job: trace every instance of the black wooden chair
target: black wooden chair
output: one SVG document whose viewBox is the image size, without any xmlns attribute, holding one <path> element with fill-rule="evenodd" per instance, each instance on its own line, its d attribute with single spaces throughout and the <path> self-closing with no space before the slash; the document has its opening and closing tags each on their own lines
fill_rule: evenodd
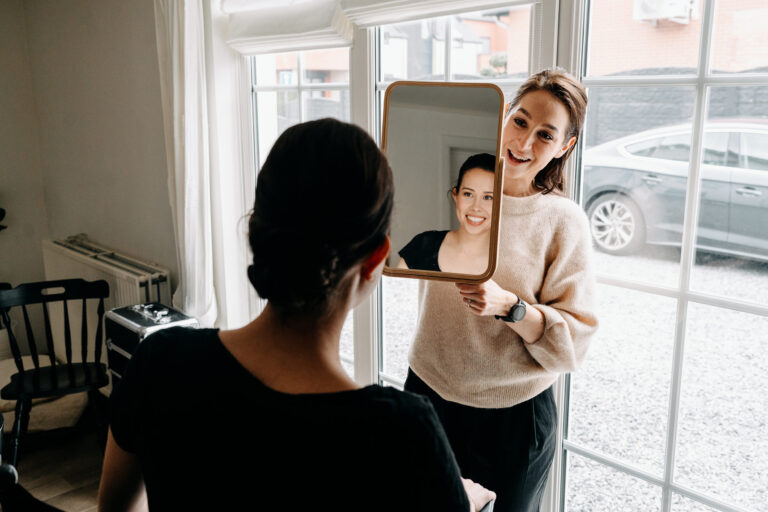
<svg viewBox="0 0 768 512">
<path fill-rule="evenodd" d="M 108 383 L 107 367 L 100 362 L 103 342 L 103 331 L 104 299 L 109 296 L 109 287 L 106 281 L 85 282 L 83 278 L 22 284 L 12 289 L 0 289 L 0 314 L 7 330 L 12 355 L 18 372 L 12 376 L 10 383 L 0 390 L 0 397 L 7 400 L 16 400 L 14 425 L 9 439 L 10 463 L 17 467 L 21 442 L 27 430 L 32 399 L 44 397 L 57 397 L 87 391 L 92 405 L 97 405 L 97 390 Z M 21 307 L 33 368 L 24 368 L 19 345 L 12 329 L 9 312 L 13 307 Z M 60 303 L 63 316 L 64 361 L 58 360 L 55 350 L 49 307 L 50 303 Z M 41 304 L 47 355 L 39 354 L 27 306 Z M 81 301 L 82 305 L 80 343 L 73 343 L 70 322 L 68 301 Z M 90 351 L 88 340 L 87 299 L 98 299 L 97 308 L 98 319 Z M 73 350 L 79 350 L 80 362 L 73 362 Z M 99 416 L 99 422 L 103 423 L 103 417 Z M 46 357 L 49 361 L 40 361 Z"/>
</svg>

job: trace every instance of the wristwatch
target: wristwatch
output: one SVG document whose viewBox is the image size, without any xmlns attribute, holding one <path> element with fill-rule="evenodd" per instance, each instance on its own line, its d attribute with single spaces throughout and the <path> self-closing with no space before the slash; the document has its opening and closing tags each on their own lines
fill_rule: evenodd
<svg viewBox="0 0 768 512">
<path fill-rule="evenodd" d="M 514 323 L 518 322 L 524 318 L 526 313 L 526 305 L 524 301 L 518 296 L 518 302 L 514 305 L 510 309 L 506 316 L 494 315 L 496 319 L 500 319 L 506 322 Z"/>
</svg>

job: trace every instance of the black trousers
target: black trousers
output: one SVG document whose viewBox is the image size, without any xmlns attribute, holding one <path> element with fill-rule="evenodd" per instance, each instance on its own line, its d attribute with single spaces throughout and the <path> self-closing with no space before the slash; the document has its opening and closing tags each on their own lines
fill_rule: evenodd
<svg viewBox="0 0 768 512">
<path fill-rule="evenodd" d="M 405 390 L 423 395 L 430 399 L 446 432 L 463 477 L 472 480 L 497 493 L 494 512 L 538 512 L 550 467 L 554 458 L 557 420 L 557 415 L 552 388 L 547 389 L 532 399 L 508 408 L 496 409 L 476 408 L 444 400 L 410 369 L 405 384 Z"/>
</svg>

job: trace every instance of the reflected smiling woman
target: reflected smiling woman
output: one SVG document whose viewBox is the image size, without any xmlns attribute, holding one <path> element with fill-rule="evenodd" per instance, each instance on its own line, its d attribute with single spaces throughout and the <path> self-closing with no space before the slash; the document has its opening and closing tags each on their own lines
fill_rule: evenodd
<svg viewBox="0 0 768 512">
<path fill-rule="evenodd" d="M 460 167 L 457 181 L 450 192 L 455 204 L 459 228 L 451 231 L 427 231 L 415 236 L 399 253 L 401 257 L 397 268 L 403 268 L 472 274 L 481 274 L 487 270 L 492 213 L 495 160 L 493 154 L 481 153 L 469 157 Z"/>
<path fill-rule="evenodd" d="M 575 370 L 584 358 L 590 338 L 597 328 L 588 223 L 582 208 L 563 195 L 563 168 L 580 132 L 588 100 L 583 86 L 568 73 L 554 68 L 532 75 L 522 84 L 505 115 L 501 149 L 504 156 L 504 181 L 499 246 L 499 262 L 492 279 L 480 284 L 454 284 L 435 281 L 419 282 L 419 322 L 409 358 L 410 367 L 404 389 L 426 395 L 433 403 L 456 456 L 463 476 L 479 482 L 497 492 L 496 512 L 538 511 L 555 448 L 557 417 L 552 387 L 559 374 Z"/>
</svg>

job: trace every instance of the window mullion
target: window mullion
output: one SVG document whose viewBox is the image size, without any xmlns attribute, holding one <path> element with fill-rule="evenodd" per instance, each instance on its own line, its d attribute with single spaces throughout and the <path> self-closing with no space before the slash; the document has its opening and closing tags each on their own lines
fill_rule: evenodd
<svg viewBox="0 0 768 512">
<path fill-rule="evenodd" d="M 687 294 L 690 289 L 690 283 L 692 268 L 695 262 L 698 209 L 699 203 L 701 162 L 709 87 L 705 84 L 712 41 L 712 34 L 714 2 L 704 2 L 703 9 L 695 109 L 685 208 L 679 287 L 682 295 L 678 300 L 675 329 L 671 385 L 668 412 L 664 473 L 664 485 L 662 489 L 662 512 L 670 512 L 672 503 L 671 487 L 674 477 L 674 470 L 679 413 L 688 306 Z"/>
<path fill-rule="evenodd" d="M 353 37 L 354 43 L 350 51 L 350 74 L 349 78 L 350 98 L 350 121 L 366 130 L 372 137 L 376 137 L 376 82 L 375 69 L 377 58 L 375 40 L 376 30 L 371 28 L 356 28 Z M 380 357 L 379 357 L 381 341 L 379 336 L 381 321 L 380 283 L 377 290 L 356 307 L 353 313 L 354 377 L 359 386 L 378 383 L 379 377 Z"/>
</svg>

